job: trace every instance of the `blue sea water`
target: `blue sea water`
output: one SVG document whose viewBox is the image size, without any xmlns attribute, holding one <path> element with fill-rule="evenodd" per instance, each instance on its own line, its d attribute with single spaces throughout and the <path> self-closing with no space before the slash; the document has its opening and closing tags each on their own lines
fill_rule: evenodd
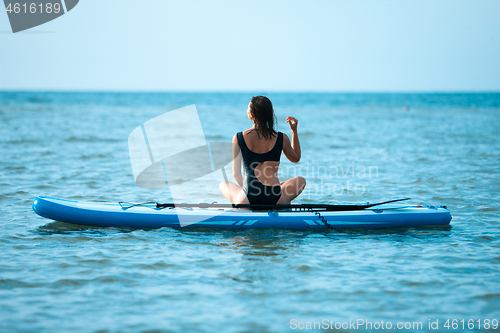
<svg viewBox="0 0 500 333">
<path fill-rule="evenodd" d="M 301 173 L 309 184 L 297 202 L 352 203 L 411 197 L 411 204 L 446 205 L 454 216 L 450 226 L 369 230 L 298 231 L 275 229 L 248 231 L 163 229 L 145 230 L 82 227 L 43 219 L 30 210 L 33 199 L 40 195 L 87 201 L 171 201 L 170 191 L 142 189 L 135 185 L 128 153 L 128 136 L 135 127 L 156 116 L 195 103 L 207 141 L 230 141 L 234 134 L 251 126 L 245 112 L 252 93 L 98 93 L 0 92 L 0 257 L 0 332 L 271 332 L 300 331 L 301 324 L 323 322 L 321 330 L 335 330 L 335 325 L 361 320 L 385 326 L 384 331 L 429 332 L 499 331 L 491 325 L 500 320 L 500 215 L 499 204 L 500 176 L 500 94 L 375 94 L 269 93 L 276 112 L 279 130 L 289 134 L 285 118 L 290 115 L 298 118 L 303 157 L 297 166 L 282 160 L 282 179 Z M 225 202 L 217 187 L 195 181 L 186 188 L 184 202 Z M 380 331 L 364 326 L 359 326 L 357 331 Z M 396 330 L 397 323 L 406 324 L 408 329 Z M 355 331 L 350 324 L 339 331 Z"/>
</svg>

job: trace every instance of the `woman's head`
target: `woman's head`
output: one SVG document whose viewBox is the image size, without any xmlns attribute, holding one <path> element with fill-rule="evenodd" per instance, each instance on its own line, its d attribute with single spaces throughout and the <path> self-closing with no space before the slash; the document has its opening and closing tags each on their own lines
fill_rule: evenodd
<svg viewBox="0 0 500 333">
<path fill-rule="evenodd" d="M 255 129 L 259 137 L 262 135 L 265 139 L 269 139 L 276 134 L 274 127 L 275 121 L 276 121 L 272 104 L 268 98 L 264 96 L 256 96 L 251 99 L 249 104 L 247 112 L 249 117 L 254 123 Z"/>
</svg>

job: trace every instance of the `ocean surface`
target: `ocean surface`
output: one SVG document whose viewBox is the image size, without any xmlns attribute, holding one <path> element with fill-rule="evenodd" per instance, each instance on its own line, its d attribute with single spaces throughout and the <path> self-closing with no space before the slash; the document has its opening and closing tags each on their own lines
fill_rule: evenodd
<svg viewBox="0 0 500 333">
<path fill-rule="evenodd" d="M 450 226 L 369 230 L 298 231 L 278 229 L 247 231 L 220 230 L 89 228 L 47 220 L 36 215 L 30 207 L 35 197 L 40 195 L 84 201 L 170 202 L 173 198 L 168 190 L 146 190 L 135 185 L 128 149 L 128 136 L 134 129 L 150 119 L 180 107 L 196 104 L 206 141 L 230 141 L 234 134 L 251 126 L 245 112 L 252 93 L 96 93 L 0 92 L 0 332 L 258 332 L 317 331 L 338 331 L 473 332 L 497 332 L 500 315 L 500 94 L 353 94 L 269 93 L 278 119 L 278 129 L 290 135 L 286 116 L 296 116 L 303 159 L 295 165 L 282 159 L 281 180 L 301 173 L 308 181 L 307 189 L 295 202 L 347 203 L 374 202 L 409 197 L 411 204 L 446 205 L 454 218 Z M 195 181 L 188 183 L 181 199 L 186 202 L 226 202 L 215 185 Z"/>
</svg>

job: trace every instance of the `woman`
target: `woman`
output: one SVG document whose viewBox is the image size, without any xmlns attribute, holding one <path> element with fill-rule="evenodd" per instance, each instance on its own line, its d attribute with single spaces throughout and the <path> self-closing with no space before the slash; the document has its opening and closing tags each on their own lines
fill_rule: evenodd
<svg viewBox="0 0 500 333">
<path fill-rule="evenodd" d="M 228 181 L 223 181 L 219 187 L 223 195 L 234 204 L 271 204 L 288 204 L 302 192 L 306 185 L 305 179 L 300 176 L 292 178 L 284 182 L 280 183 L 277 177 L 281 152 L 293 163 L 299 162 L 301 155 L 300 145 L 297 133 L 298 120 L 289 116 L 286 121 L 289 125 L 292 132 L 292 141 L 286 135 L 280 132 L 277 133 L 274 129 L 275 118 L 272 103 L 267 97 L 257 96 L 252 98 L 248 106 L 247 113 L 248 118 L 253 121 L 253 126 L 248 130 L 236 134 L 233 138 L 233 176 L 238 184 Z M 241 169 L 242 162 L 246 176 L 242 177 Z"/>
</svg>

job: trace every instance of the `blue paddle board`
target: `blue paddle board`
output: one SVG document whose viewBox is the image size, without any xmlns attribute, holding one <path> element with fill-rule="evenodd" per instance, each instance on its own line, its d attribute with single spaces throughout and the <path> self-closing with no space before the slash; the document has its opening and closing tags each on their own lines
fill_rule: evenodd
<svg viewBox="0 0 500 333">
<path fill-rule="evenodd" d="M 246 209 L 231 208 L 225 209 L 201 208 L 172 208 L 158 209 L 154 203 L 131 207 L 123 206 L 118 203 L 103 203 L 83 202 L 39 196 L 34 201 L 32 207 L 35 213 L 47 219 L 86 226 L 105 227 L 155 228 L 168 227 L 246 229 L 276 228 L 297 229 L 328 229 L 325 221 L 333 228 L 372 228 L 411 227 L 435 225 L 448 225 L 451 220 L 451 214 L 445 207 L 423 206 L 381 206 L 363 210 L 345 211 L 320 211 L 318 216 L 316 212 L 283 210 L 271 211 L 254 211 Z"/>
</svg>

